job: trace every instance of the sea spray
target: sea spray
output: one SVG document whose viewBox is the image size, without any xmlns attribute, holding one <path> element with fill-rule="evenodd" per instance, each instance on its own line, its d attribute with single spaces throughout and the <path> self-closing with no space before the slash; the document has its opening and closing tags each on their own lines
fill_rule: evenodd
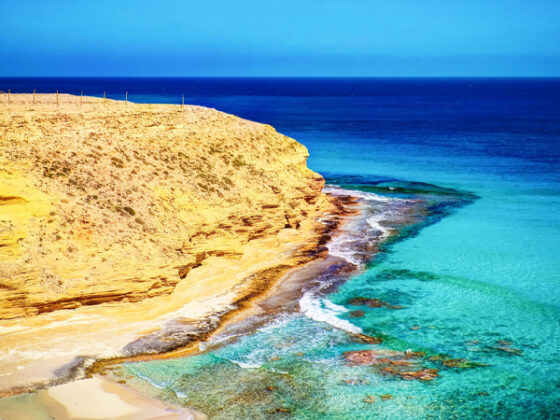
<svg viewBox="0 0 560 420">
<path fill-rule="evenodd" d="M 339 318 L 339 315 L 346 313 L 348 310 L 342 306 L 334 304 L 327 299 L 318 299 L 310 292 L 306 292 L 299 302 L 300 307 L 303 314 L 312 319 L 319 322 L 323 322 L 335 327 L 351 333 L 357 334 L 362 333 L 362 329 L 359 327 L 346 320 Z"/>
</svg>

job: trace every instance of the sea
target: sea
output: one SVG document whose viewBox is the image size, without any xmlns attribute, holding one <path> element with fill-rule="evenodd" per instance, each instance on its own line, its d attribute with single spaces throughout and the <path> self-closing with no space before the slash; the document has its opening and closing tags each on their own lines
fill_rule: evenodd
<svg viewBox="0 0 560 420">
<path fill-rule="evenodd" d="M 296 309 L 279 313 L 251 329 L 228 330 L 192 357 L 124 364 L 122 373 L 142 390 L 172 403 L 198 409 L 213 419 L 560 419 L 560 79 L 550 78 L 12 78 L 0 78 L 0 90 L 15 92 L 59 92 L 125 99 L 135 102 L 199 104 L 270 125 L 305 145 L 309 151 L 308 166 L 326 177 L 328 193 L 355 196 L 362 211 L 328 245 L 334 263 L 343 261 L 356 267 L 349 276 L 334 270 L 313 280 L 304 288 Z M 380 343 L 364 340 L 363 335 L 377 338 Z"/>
</svg>

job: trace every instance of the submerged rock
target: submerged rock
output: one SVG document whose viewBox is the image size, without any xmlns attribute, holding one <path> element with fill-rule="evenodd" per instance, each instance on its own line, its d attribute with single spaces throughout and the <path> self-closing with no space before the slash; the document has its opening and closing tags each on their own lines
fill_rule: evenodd
<svg viewBox="0 0 560 420">
<path fill-rule="evenodd" d="M 395 366 L 410 366 L 415 364 L 417 363 L 409 360 L 403 360 L 397 359 L 397 360 L 386 358 L 382 358 L 377 360 L 380 363 L 384 363 L 389 364 Z"/>
<path fill-rule="evenodd" d="M 375 397 L 371 395 L 366 395 L 368 396 L 364 397 L 363 402 L 370 404 L 374 404 L 376 402 L 376 398 Z"/>
<path fill-rule="evenodd" d="M 422 351 L 416 352 L 412 351 L 411 349 L 407 349 L 405 352 L 405 356 L 407 359 L 410 358 L 421 358 L 425 357 L 425 352 L 420 352 Z"/>
<path fill-rule="evenodd" d="M 354 306 L 367 306 L 371 308 L 380 308 L 382 307 L 390 309 L 403 309 L 402 305 L 392 305 L 382 300 L 376 298 L 357 297 L 350 299 L 347 302 L 347 303 Z"/>
<path fill-rule="evenodd" d="M 351 337 L 356 341 L 365 342 L 371 344 L 381 344 L 383 341 L 383 339 L 379 337 L 370 336 L 365 334 L 355 334 Z"/>
<path fill-rule="evenodd" d="M 506 340 L 498 340 L 496 343 L 501 346 L 510 346 L 514 343 L 512 341 Z"/>
<path fill-rule="evenodd" d="M 447 367 L 454 368 L 460 368 L 462 369 L 479 367 L 488 366 L 488 365 L 470 361 L 466 359 L 459 358 L 457 359 L 447 359 L 442 361 L 442 364 Z"/>
<path fill-rule="evenodd" d="M 438 354 L 428 357 L 429 362 L 430 361 L 437 362 L 442 362 L 442 361 L 450 358 L 450 356 L 445 354 Z"/>
<path fill-rule="evenodd" d="M 429 381 L 433 380 L 439 376 L 437 369 L 422 369 L 418 371 L 412 371 L 400 372 L 399 375 L 404 379 L 418 379 L 424 381 Z"/>
<path fill-rule="evenodd" d="M 360 351 L 351 351 L 344 353 L 344 356 L 351 365 L 358 366 L 372 366 L 375 371 L 383 375 L 390 376 L 405 380 L 410 380 L 431 381 L 439 377 L 439 369 L 429 368 L 422 365 L 420 360 L 411 360 L 414 359 L 425 359 L 425 353 L 409 350 L 403 352 L 388 350 L 362 350 Z M 474 367 L 475 363 L 462 359 L 448 359 L 450 364 L 463 367 L 463 366 Z"/>
<path fill-rule="evenodd" d="M 508 346 L 490 346 L 491 349 L 499 350 L 500 351 L 511 354 L 519 356 L 522 356 L 523 354 L 522 350 Z"/>
<path fill-rule="evenodd" d="M 416 380 L 429 381 L 433 380 L 439 376 L 438 369 L 432 369 L 424 368 L 416 371 L 408 370 L 403 370 L 392 366 L 381 368 L 381 373 L 385 375 L 389 375 L 401 378 L 405 380 Z"/>
<path fill-rule="evenodd" d="M 403 356 L 402 352 L 387 350 L 361 350 L 359 351 L 349 351 L 344 353 L 344 357 L 353 365 L 367 365 L 378 364 L 380 359 L 391 357 L 399 356 Z"/>
<path fill-rule="evenodd" d="M 284 413 L 289 414 L 291 411 L 291 409 L 287 407 L 280 407 L 276 409 L 275 412 L 280 413 Z"/>
<path fill-rule="evenodd" d="M 354 365 L 366 365 L 373 364 L 376 359 L 374 353 L 365 349 L 364 351 L 355 351 L 345 352 L 344 355 L 347 361 Z"/>
<path fill-rule="evenodd" d="M 358 379 L 351 379 L 343 380 L 342 382 L 347 385 L 360 385 L 369 384 L 369 381 L 360 378 Z"/>
<path fill-rule="evenodd" d="M 357 297 L 349 300 L 348 299 L 348 304 L 355 306 L 367 306 L 372 308 L 376 308 L 381 307 L 388 305 L 387 303 L 379 299 L 374 299 L 362 297 Z"/>
</svg>

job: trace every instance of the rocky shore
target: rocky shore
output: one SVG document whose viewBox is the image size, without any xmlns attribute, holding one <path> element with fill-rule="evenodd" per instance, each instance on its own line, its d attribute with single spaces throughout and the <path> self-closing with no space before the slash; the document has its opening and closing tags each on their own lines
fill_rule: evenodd
<svg viewBox="0 0 560 420">
<path fill-rule="evenodd" d="M 10 104 L 2 103 L 0 123 L 0 388 L 4 396 L 80 377 L 100 359 L 119 359 L 183 349 L 208 334 L 246 302 L 267 290 L 283 274 L 321 256 L 323 244 L 338 222 L 322 223 L 319 219 L 346 212 L 339 199 L 322 194 L 323 178 L 306 167 L 307 148 L 267 126 L 203 107 L 141 104 L 65 95 L 11 95 Z"/>
</svg>

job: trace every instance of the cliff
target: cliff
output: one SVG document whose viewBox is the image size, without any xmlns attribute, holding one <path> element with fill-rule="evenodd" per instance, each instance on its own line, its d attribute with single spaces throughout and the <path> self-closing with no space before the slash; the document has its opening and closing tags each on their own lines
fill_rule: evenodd
<svg viewBox="0 0 560 420">
<path fill-rule="evenodd" d="M 252 293 L 252 280 L 260 273 L 282 270 L 301 264 L 307 248 L 317 245 L 322 229 L 317 217 L 334 209 L 331 201 L 322 194 L 323 178 L 306 167 L 307 151 L 304 146 L 267 126 L 203 107 L 142 104 L 60 95 L 58 106 L 54 95 L 27 95 L 12 95 L 8 105 L 3 94 L 0 112 L 0 340 L 4 355 L 0 357 L 0 388 L 51 378 L 52 370 L 83 354 L 102 357 L 121 354 L 123 346 L 154 330 L 171 319 L 201 319 Z M 14 370 L 15 363 L 24 368 Z"/>
</svg>

